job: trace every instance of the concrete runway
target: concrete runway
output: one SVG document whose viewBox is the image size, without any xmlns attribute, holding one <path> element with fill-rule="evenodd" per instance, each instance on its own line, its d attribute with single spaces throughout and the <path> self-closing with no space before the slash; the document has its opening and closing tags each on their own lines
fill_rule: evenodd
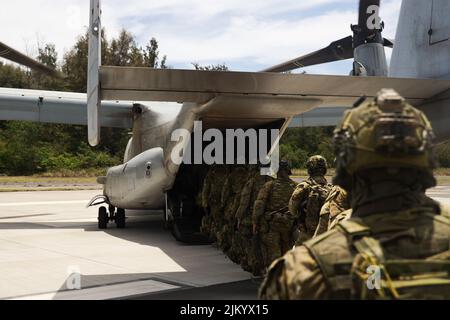
<svg viewBox="0 0 450 320">
<path fill-rule="evenodd" d="M 108 230 L 101 231 L 97 229 L 97 208 L 84 208 L 89 199 L 100 191 L 67 191 L 63 192 L 34 192 L 0 193 L 0 299 L 112 299 L 145 297 L 151 299 L 255 299 L 259 282 L 230 261 L 218 250 L 211 246 L 189 246 L 177 243 L 167 231 L 163 230 L 161 213 L 128 212 L 127 229 L 118 231 L 113 224 Z M 429 195 L 438 200 L 450 205 L 450 185 L 431 189 Z"/>
<path fill-rule="evenodd" d="M 97 191 L 72 191 L 68 192 L 46 192 L 0 193 L 0 299 L 114 299 L 159 292 L 168 292 L 200 287 L 205 287 L 250 280 L 251 276 L 229 260 L 218 250 L 210 246 L 187 246 L 176 242 L 172 236 L 162 228 L 162 214 L 158 212 L 145 215 L 139 212 L 128 212 L 127 229 L 119 230 L 112 224 L 108 230 L 102 231 L 97 230 L 97 208 L 85 208 L 89 199 L 100 192 Z M 80 283 L 82 290 L 69 290 L 77 287 Z"/>
</svg>

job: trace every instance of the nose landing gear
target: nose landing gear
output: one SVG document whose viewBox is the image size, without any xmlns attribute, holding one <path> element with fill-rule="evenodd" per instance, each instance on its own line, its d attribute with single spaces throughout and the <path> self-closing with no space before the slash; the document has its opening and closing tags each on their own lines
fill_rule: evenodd
<svg viewBox="0 0 450 320">
<path fill-rule="evenodd" d="M 110 222 L 115 222 L 118 229 L 124 229 L 126 226 L 126 217 L 125 210 L 123 209 L 118 208 L 116 212 L 116 207 L 110 206 L 109 209 L 109 213 L 106 207 L 101 207 L 99 208 L 98 217 L 98 228 L 102 230 L 107 229 L 109 221 Z"/>
</svg>

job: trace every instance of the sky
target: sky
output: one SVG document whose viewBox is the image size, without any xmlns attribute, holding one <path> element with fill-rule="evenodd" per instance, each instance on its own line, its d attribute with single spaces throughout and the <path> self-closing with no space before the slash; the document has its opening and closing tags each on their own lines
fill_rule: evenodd
<svg viewBox="0 0 450 320">
<path fill-rule="evenodd" d="M 123 27 L 132 33 L 143 47 L 153 36 L 159 41 L 161 54 L 168 55 L 168 65 L 174 68 L 192 68 L 191 63 L 210 64 L 225 64 L 233 71 L 258 71 L 327 46 L 331 42 L 351 34 L 350 24 L 357 24 L 358 0 L 171 0 L 102 0 L 102 23 L 109 38 L 116 36 Z M 38 44 L 51 43 L 55 44 L 60 58 L 69 50 L 79 36 L 86 31 L 89 19 L 89 0 L 1 0 L 0 19 L 1 23 L 0 36 L 1 41 L 31 56 L 36 56 Z M 394 39 L 395 35 L 401 0 L 382 0 L 380 15 L 387 25 L 383 36 Z M 315 74 L 348 74 L 351 68 L 351 61 L 341 61 L 333 63 L 310 67 L 300 70 Z M 386 50 L 389 58 L 391 50 Z"/>
</svg>

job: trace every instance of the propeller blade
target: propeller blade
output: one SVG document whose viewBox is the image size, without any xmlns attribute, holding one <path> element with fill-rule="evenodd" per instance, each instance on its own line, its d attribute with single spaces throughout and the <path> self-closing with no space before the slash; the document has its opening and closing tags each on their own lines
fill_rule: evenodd
<svg viewBox="0 0 450 320">
<path fill-rule="evenodd" d="M 329 46 L 325 48 L 289 61 L 266 69 L 261 72 L 285 72 L 293 70 L 298 68 L 342 60 L 353 58 L 353 36 L 348 36 L 348 37 L 332 42 Z"/>
<path fill-rule="evenodd" d="M 4 58 L 22 65 L 27 67 L 33 70 L 41 72 L 48 75 L 53 76 L 57 75 L 56 71 L 41 63 L 31 58 L 12 48 L 1 42 L 0 43 L 0 57 Z"/>
<path fill-rule="evenodd" d="M 394 40 L 389 39 L 385 38 L 384 37 L 383 44 L 386 47 L 393 48 L 395 43 L 394 44 Z"/>
</svg>

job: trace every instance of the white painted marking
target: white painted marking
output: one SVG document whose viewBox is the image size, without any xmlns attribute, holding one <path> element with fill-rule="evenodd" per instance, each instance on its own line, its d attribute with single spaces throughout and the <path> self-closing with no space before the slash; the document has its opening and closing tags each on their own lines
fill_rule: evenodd
<svg viewBox="0 0 450 320">
<path fill-rule="evenodd" d="M 89 200 L 74 200 L 72 201 L 52 201 L 32 202 L 16 202 L 4 203 L 0 203 L 0 207 L 26 206 L 45 205 L 50 205 L 69 204 L 87 204 Z"/>
</svg>

